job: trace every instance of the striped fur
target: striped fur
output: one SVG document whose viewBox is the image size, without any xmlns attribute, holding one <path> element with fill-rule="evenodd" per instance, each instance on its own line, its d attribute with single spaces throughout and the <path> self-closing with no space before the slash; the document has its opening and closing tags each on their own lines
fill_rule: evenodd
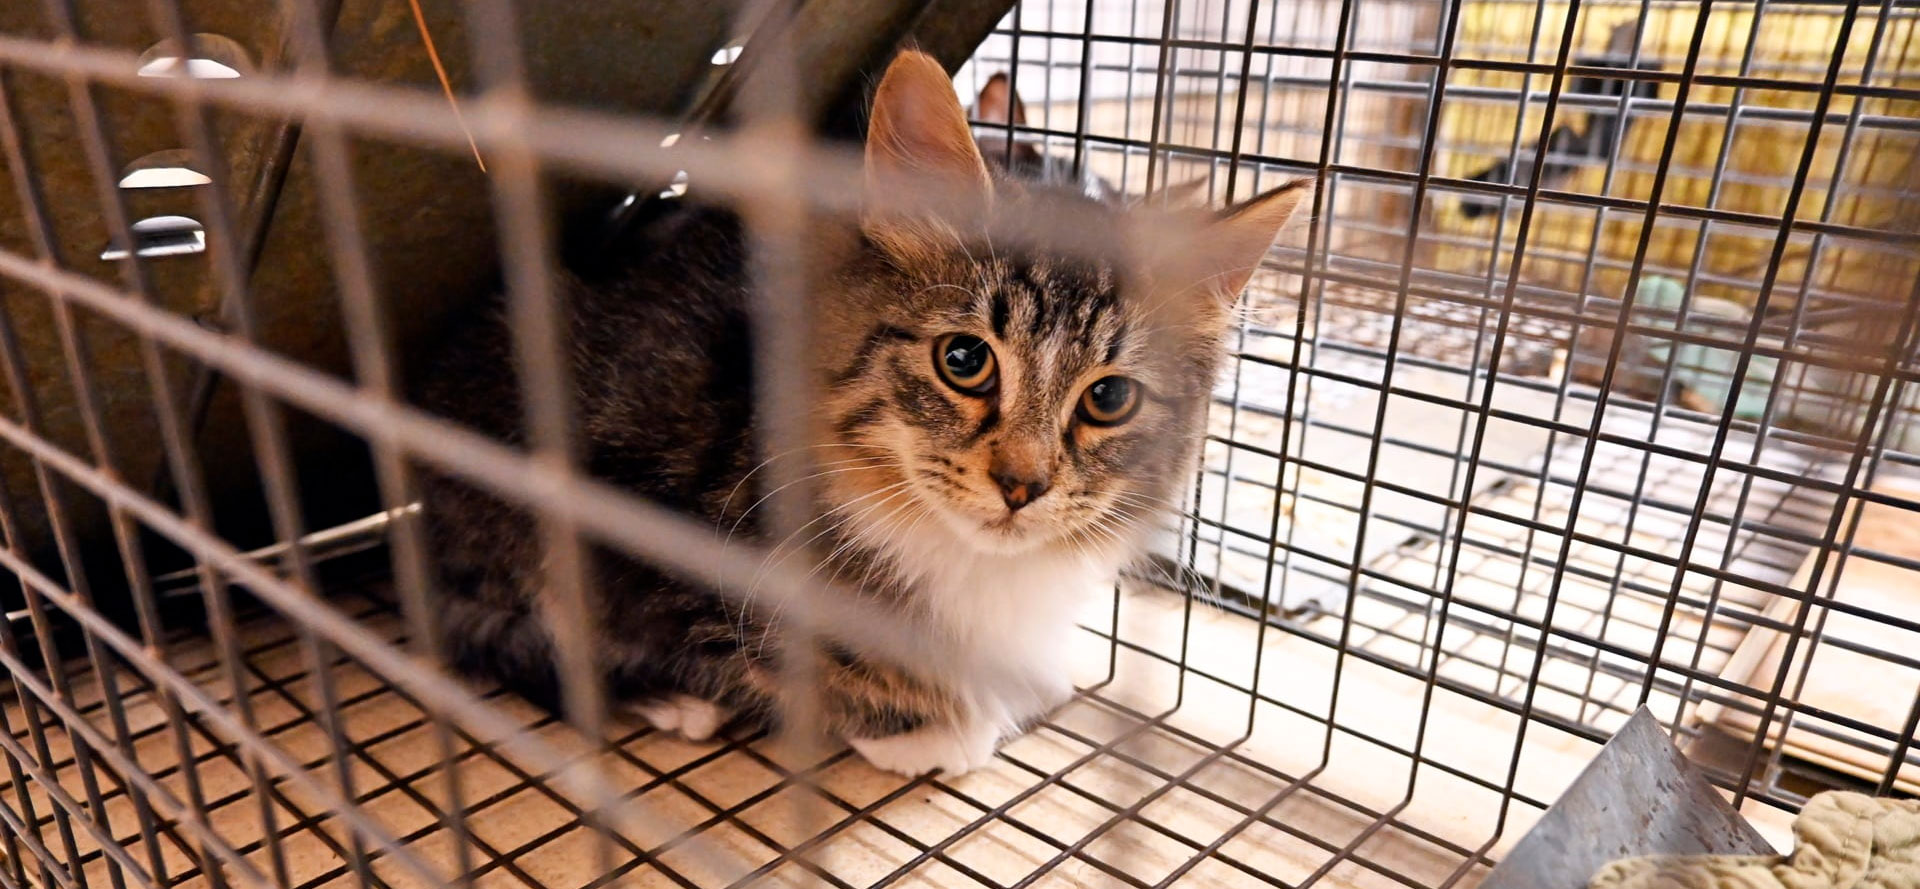
<svg viewBox="0 0 1920 889">
<path fill-rule="evenodd" d="M 785 369 L 807 376 L 814 399 L 808 447 L 775 467 L 811 475 L 812 522 L 782 541 L 765 538 L 759 506 L 770 491 L 754 403 L 753 324 L 741 221 L 727 210 L 693 207 L 667 220 L 627 265 L 601 278 L 557 282 L 567 301 L 575 408 L 589 472 L 841 582 L 966 656 L 953 663 L 898 663 L 871 655 L 856 628 L 836 628 L 810 652 L 793 652 L 781 615 L 681 580 L 604 548 L 592 550 L 594 662 L 610 695 L 667 724 L 711 730 L 712 705 L 746 723 L 779 723 L 799 693 L 817 696 L 825 728 L 885 769 L 962 771 L 985 762 L 996 742 L 1063 700 L 1069 691 L 1063 659 L 1078 607 L 1136 553 L 1157 509 L 1175 497 L 1192 463 L 1233 294 L 1273 233 L 1299 195 L 1265 198 L 1207 223 L 1174 263 L 1133 247 L 1127 210 L 1078 196 L 1090 238 L 1115 245 L 1104 262 L 996 242 L 988 225 L 921 224 L 881 215 L 812 226 L 808 366 Z M 428 530 L 447 604 L 442 627 L 457 664 L 551 705 L 561 700 L 541 546 L 533 517 L 454 479 L 423 471 Z M 923 179 L 980 190 L 978 206 L 1018 220 L 1059 195 L 988 178 L 943 72 L 927 57 L 903 53 L 877 92 L 874 131 L 888 134 L 888 148 L 869 147 L 869 175 L 895 183 Z M 494 311 L 454 336 L 420 397 L 427 406 L 511 443 L 525 441 L 507 327 Z M 934 342 L 960 332 L 986 340 L 999 362 L 998 384 L 984 397 L 945 384 L 935 365 Z M 1088 385 L 1111 374 L 1135 379 L 1145 399 L 1131 420 L 1108 428 L 1082 421 L 1075 409 Z M 992 473 L 1013 464 L 1051 480 L 1044 492 L 1015 510 Z M 801 693 L 782 677 L 804 655 L 816 684 Z M 1259 246 L 1208 259 L 1211 244 Z M 988 681 L 980 664 L 1016 681 Z"/>
</svg>

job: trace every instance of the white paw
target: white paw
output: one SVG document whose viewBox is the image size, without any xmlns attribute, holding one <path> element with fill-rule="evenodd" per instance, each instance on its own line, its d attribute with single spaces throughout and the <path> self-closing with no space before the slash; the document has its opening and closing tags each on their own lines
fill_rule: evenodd
<svg viewBox="0 0 1920 889">
<path fill-rule="evenodd" d="M 1027 722 L 1038 721 L 1072 698 L 1075 693 L 1075 689 L 1066 672 L 1063 670 L 1055 674 L 1051 674 L 1037 685 L 1038 710 L 1027 718 Z"/>
<path fill-rule="evenodd" d="M 676 694 L 663 700 L 633 705 L 632 709 L 655 728 L 664 731 L 676 731 L 690 741 L 704 741 L 710 739 L 727 720 L 729 714 L 717 704 L 688 695 Z"/>
<path fill-rule="evenodd" d="M 874 739 L 848 738 L 849 745 L 875 767 L 909 777 L 915 777 L 937 769 L 950 777 L 964 774 L 991 761 L 998 739 L 996 730 L 985 725 L 953 726 L 937 725 L 902 734 Z"/>
</svg>

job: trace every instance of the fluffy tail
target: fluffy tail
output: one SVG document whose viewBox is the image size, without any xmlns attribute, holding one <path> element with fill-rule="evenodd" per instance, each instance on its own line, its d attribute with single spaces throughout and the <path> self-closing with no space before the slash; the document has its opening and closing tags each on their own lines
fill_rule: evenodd
<svg viewBox="0 0 1920 889">
<path fill-rule="evenodd" d="M 554 644 L 539 616 L 525 609 L 510 609 L 451 595 L 440 604 L 446 611 L 442 624 L 447 653 L 453 665 L 462 672 L 494 679 L 536 705 L 558 712 L 561 699 Z"/>
</svg>

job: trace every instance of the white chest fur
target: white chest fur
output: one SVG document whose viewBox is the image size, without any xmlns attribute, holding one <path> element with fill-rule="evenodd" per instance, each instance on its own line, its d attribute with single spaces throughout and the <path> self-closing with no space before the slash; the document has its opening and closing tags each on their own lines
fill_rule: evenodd
<svg viewBox="0 0 1920 889">
<path fill-rule="evenodd" d="M 1120 547 L 1042 547 L 1015 554 L 983 553 L 937 522 L 888 543 L 901 578 L 913 584 L 915 601 L 931 632 L 939 633 L 968 655 L 969 664 L 940 665 L 950 685 L 967 699 L 975 717 L 1003 734 L 1064 701 L 1071 693 L 1066 660 L 1082 605 L 1111 584 L 1126 554 Z"/>
</svg>

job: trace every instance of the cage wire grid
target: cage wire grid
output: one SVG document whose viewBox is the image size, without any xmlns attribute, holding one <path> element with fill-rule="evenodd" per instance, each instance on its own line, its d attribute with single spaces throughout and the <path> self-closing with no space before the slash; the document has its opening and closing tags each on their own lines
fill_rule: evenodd
<svg viewBox="0 0 1920 889">
<path fill-rule="evenodd" d="M 1699 638 L 1693 641 L 1687 669 L 1698 671 L 1704 663 L 1707 669 L 1719 669 L 1732 654 L 1740 635 L 1726 639 L 1729 624 L 1735 630 L 1778 622 L 1754 611 L 1755 596 L 1766 596 L 1765 584 L 1778 584 L 1792 575 L 1805 546 L 1819 539 L 1818 511 L 1833 503 L 1830 497 L 1822 504 L 1818 485 L 1807 487 L 1798 481 L 1809 476 L 1819 478 L 1824 461 L 1779 452 L 1767 446 L 1775 442 L 1833 448 L 1831 439 L 1824 442 L 1795 434 L 1791 415 L 1808 416 L 1808 407 L 1830 424 L 1843 417 L 1857 423 L 1857 417 L 1847 416 L 1852 409 L 1834 402 L 1835 394 L 1843 399 L 1859 397 L 1828 387 L 1808 387 L 1804 378 L 1770 380 L 1756 438 L 1754 423 L 1736 421 L 1716 429 L 1697 392 L 1678 391 L 1673 386 L 1679 373 L 1698 381 L 1692 385 L 1725 391 L 1724 377 L 1712 379 L 1727 372 L 1725 362 L 1700 362 L 1695 352 L 1692 358 L 1653 363 L 1651 368 L 1621 369 L 1626 392 L 1610 392 L 1611 403 L 1642 413 L 1642 418 L 1608 416 L 1603 426 L 1597 452 L 1579 447 L 1580 440 L 1570 449 L 1559 439 L 1581 434 L 1575 423 L 1548 429 L 1545 449 L 1554 459 L 1507 460 L 1476 453 L 1471 459 L 1478 466 L 1498 470 L 1490 489 L 1481 495 L 1512 511 L 1491 512 L 1490 503 L 1475 505 L 1503 518 L 1531 513 L 1532 528 L 1498 529 L 1490 539 L 1463 539 L 1457 545 L 1478 551 L 1469 561 L 1485 565 L 1489 571 L 1510 572 L 1517 567 L 1519 579 L 1502 578 L 1493 583 L 1511 583 L 1515 598 L 1486 610 L 1486 602 L 1469 605 L 1480 613 L 1455 618 L 1455 628 L 1472 631 L 1474 638 L 1443 646 L 1444 657 L 1484 673 L 1496 674 L 1496 682 L 1479 679 L 1476 688 L 1492 690 L 1499 679 L 1518 678 L 1517 690 L 1503 695 L 1513 701 L 1532 699 L 1534 690 L 1544 690 L 1568 699 L 1564 713 L 1554 713 L 1548 718 L 1565 727 L 1613 726 L 1630 713 L 1632 706 L 1662 693 L 1670 697 L 1677 688 L 1682 698 L 1697 694 L 1721 704 L 1727 700 L 1724 690 L 1696 689 L 1697 676 L 1667 677 L 1646 668 L 1648 642 L 1636 639 L 1632 648 L 1606 644 L 1610 626 L 1620 636 L 1621 629 L 1655 635 L 1651 648 L 1656 659 L 1675 613 L 1656 604 L 1678 595 L 1689 613 L 1682 619 L 1694 619 L 1700 626 Z M 1438 509 L 1458 510 L 1462 443 L 1468 440 L 1468 428 L 1464 414 L 1453 426 L 1452 442 L 1445 435 L 1426 441 L 1392 430 L 1383 435 L 1371 434 L 1365 421 L 1366 410 L 1357 411 L 1360 419 L 1346 424 L 1317 419 L 1313 414 L 1323 408 L 1309 395 L 1305 405 L 1287 400 L 1304 375 L 1307 388 L 1320 379 L 1332 380 L 1336 385 L 1379 392 L 1376 375 L 1393 376 L 1394 363 L 1458 377 L 1464 396 L 1443 396 L 1429 388 L 1397 387 L 1390 394 L 1450 407 L 1470 406 L 1489 347 L 1488 339 L 1495 332 L 1486 317 L 1497 286 L 1502 284 L 1522 293 L 1547 311 L 1526 313 L 1523 318 L 1558 317 L 1572 322 L 1527 332 L 1523 326 L 1519 338 L 1544 340 L 1571 348 L 1561 352 L 1560 361 L 1581 359 L 1583 326 L 1593 319 L 1567 314 L 1567 306 L 1580 313 L 1605 302 L 1592 296 L 1593 270 L 1604 270 L 1609 262 L 1600 255 L 1604 242 L 1602 217 L 1592 219 L 1588 250 L 1578 291 L 1542 286 L 1538 279 L 1553 277 L 1536 273 L 1531 275 L 1510 275 L 1505 281 L 1498 281 L 1495 260 L 1511 258 L 1514 269 L 1523 267 L 1522 252 L 1503 246 L 1501 251 L 1484 249 L 1485 282 L 1462 281 L 1455 246 L 1477 243 L 1458 233 L 1464 222 L 1482 213 L 1455 213 L 1444 207 L 1434 207 L 1429 221 L 1437 233 L 1420 232 L 1420 238 L 1438 249 L 1422 254 L 1422 261 L 1399 280 L 1343 275 L 1331 270 L 1338 265 L 1384 268 L 1373 254 L 1379 244 L 1363 237 L 1336 244 L 1325 253 L 1317 317 L 1300 323 L 1302 330 L 1313 324 L 1310 361 L 1315 367 L 1301 367 L 1299 357 L 1286 355 L 1287 331 L 1258 321 L 1247 325 L 1242 333 L 1269 348 L 1243 354 L 1241 370 L 1253 365 L 1287 369 L 1285 381 L 1270 381 L 1251 398 L 1241 391 L 1242 378 L 1238 373 L 1220 402 L 1232 410 L 1232 418 L 1215 439 L 1222 447 L 1208 470 L 1221 480 L 1219 489 L 1211 494 L 1210 504 L 1218 511 L 1208 516 L 1205 505 L 1193 518 L 1210 540 L 1216 577 L 1229 573 L 1229 562 L 1241 561 L 1240 570 L 1232 572 L 1243 582 L 1241 600 L 1249 588 L 1258 600 L 1263 550 L 1273 546 L 1271 535 L 1262 535 L 1257 510 L 1239 509 L 1254 520 L 1235 525 L 1225 517 L 1236 510 L 1236 500 L 1263 505 L 1265 496 L 1254 489 L 1272 489 L 1274 485 L 1257 477 L 1272 470 L 1243 474 L 1235 472 L 1234 461 L 1270 457 L 1245 441 L 1246 435 L 1235 435 L 1242 418 L 1293 416 L 1309 436 L 1322 429 L 1370 442 L 1375 454 L 1382 444 L 1439 457 L 1453 457 L 1448 468 L 1454 487 L 1438 497 L 1435 493 L 1379 483 L 1370 465 L 1362 475 L 1360 467 L 1286 456 L 1288 462 L 1323 479 L 1334 476 L 1422 500 Z M 1434 544 L 1447 539 L 1449 514 L 1422 521 L 1409 519 L 1411 510 L 1397 509 L 1362 517 L 1359 524 L 1376 519 L 1390 535 L 1357 570 L 1354 563 L 1328 557 L 1324 548 L 1294 548 L 1291 539 L 1281 547 L 1285 555 L 1299 555 L 1306 564 L 1289 566 L 1284 575 L 1323 582 L 1322 594 L 1338 599 L 1344 587 L 1371 601 L 1361 604 L 1358 619 L 1379 648 L 1400 648 L 1400 661 L 1417 665 L 1427 654 L 1435 603 L 1452 604 L 1438 580 L 1448 575 L 1446 548 Z M 1562 621 L 1574 610 L 1579 616 L 1568 622 L 1576 627 L 1569 641 L 1586 651 L 1573 651 L 1568 646 L 1554 645 L 1554 658 L 1568 663 L 1549 663 L 1550 668 L 1585 663 L 1570 675 L 1570 682 L 1541 677 L 1540 672 L 1516 672 L 1509 668 L 1516 631 L 1526 629 L 1511 619 L 1525 606 L 1537 612 L 1544 600 L 1562 609 Z M 1476 157 L 1501 157 L 1483 144 L 1489 127 L 1482 125 L 1488 116 L 1472 106 L 1492 99 L 1520 99 L 1521 110 L 1512 126 L 1513 148 L 1518 149 L 1525 130 L 1518 121 L 1526 120 L 1526 104 L 1535 93 L 1471 89 L 1462 91 L 1472 98 L 1465 109 L 1445 109 L 1436 119 L 1443 125 L 1436 140 L 1443 144 L 1442 159 L 1433 163 L 1457 168 L 1474 164 Z M 1552 401 L 1527 406 L 1547 411 L 1558 421 L 1596 400 L 1591 391 L 1571 389 L 1568 384 L 1579 380 L 1579 374 L 1554 374 L 1560 383 L 1528 378 L 1549 375 L 1539 373 L 1540 350 L 1516 350 L 1502 368 L 1512 368 L 1501 382 L 1519 390 L 1552 395 Z M 1557 511 L 1564 522 L 1569 492 L 1575 505 L 1588 491 L 1625 504 L 1624 511 L 1606 506 L 1615 516 L 1572 536 L 1578 547 L 1557 559 L 1541 555 L 1536 538 L 1556 529 L 1539 523 L 1543 511 Z M 1691 458 L 1682 456 L 1703 451 L 1720 454 L 1730 434 L 1751 439 L 1754 464 L 1734 464 L 1755 473 L 1740 480 L 1736 487 L 1715 486 L 1685 471 Z M 1618 89 L 1617 119 L 1632 120 L 1636 105 L 1649 104 L 1663 107 L 1640 114 L 1657 114 L 1681 105 L 1696 115 L 1725 118 L 1730 130 L 1746 111 L 1767 120 L 1792 119 L 1773 109 L 1744 105 L 1738 91 L 1727 105 L 1700 106 L 1679 100 L 1659 102 L 1653 96 L 1635 97 L 1632 89 Z M 1673 542 L 1685 541 L 1686 546 L 1712 544 L 1716 536 L 1725 544 L 1711 548 L 1720 549 L 1719 576 L 1693 577 L 1690 580 L 1709 582 L 1706 594 L 1690 596 L 1680 580 L 1674 580 L 1670 592 L 1659 589 L 1672 577 Z M 1832 299 L 1842 306 L 1855 301 L 1845 294 L 1827 293 L 1815 286 L 1816 274 L 1809 272 L 1801 278 L 1794 310 L 1782 317 L 1759 323 L 1758 329 L 1777 331 L 1787 342 L 1811 341 L 1817 323 L 1807 307 L 1811 299 Z M 1197 106 L 1211 99 L 1218 107 L 1236 75 L 1231 70 L 1233 43 L 1220 41 L 1186 41 L 1180 45 L 1199 52 L 1215 51 L 1219 67 L 1209 72 L 1201 65 L 1177 69 L 1199 85 Z M 1636 274 L 1662 272 L 1684 280 L 1687 294 L 1715 285 L 1737 284 L 1755 293 L 1755 284 L 1702 272 L 1706 249 L 1691 253 L 1691 263 L 1677 268 L 1648 258 L 1646 240 L 1630 260 Z M 1732 134 L 1723 139 L 1714 165 L 1708 170 L 1679 170 L 1705 180 L 1710 204 L 1719 204 L 1730 194 L 1736 201 L 1753 199 L 1725 188 L 1728 183 L 1766 181 L 1728 164 L 1741 156 L 1731 150 L 1736 143 Z M 1588 157 L 1561 156 L 1562 170 L 1550 172 L 1567 181 L 1587 171 L 1612 184 L 1616 171 L 1627 168 L 1620 158 L 1635 143 L 1623 138 Z M 1046 74 L 1051 62 L 1024 62 L 1004 46 L 981 62 L 1016 69 L 1031 64 L 1041 74 L 1040 87 L 1043 125 L 1030 128 L 1036 139 L 1055 139 L 1065 145 L 1071 125 L 1048 127 L 1044 117 L 1056 109 L 1044 96 L 1060 79 Z M 1525 590 L 1528 570 L 1538 565 L 1552 576 L 1553 596 L 1564 593 L 1562 581 L 1569 576 L 1598 584 L 1603 601 L 1549 600 L 1537 592 L 1529 598 Z M 1202 107 L 1185 117 L 1189 142 L 1194 129 L 1215 128 L 1213 144 L 1194 152 L 1195 166 L 1209 180 L 1217 176 L 1217 170 L 1208 169 L 1218 159 L 1220 114 Z M 1750 17 L 1745 56 L 1717 62 L 1734 67 L 1743 78 L 1755 70 L 1782 67 L 1775 60 L 1755 59 L 1763 20 L 1759 11 Z M 1330 214 L 1322 221 L 1337 233 L 1344 224 L 1366 236 L 1392 234 L 1365 207 Z M 1631 55 L 1618 47 L 1626 24 L 1616 21 L 1611 30 L 1589 29 L 1606 37 L 1603 44 L 1616 53 L 1615 62 L 1643 69 L 1653 57 L 1642 55 L 1643 34 L 1634 34 Z M 1858 171 L 1849 172 L 1848 154 L 1854 143 L 1841 147 L 1831 174 L 1821 218 L 1831 220 L 1846 178 L 1858 179 Z M 1332 130 L 1338 133 L 1337 149 L 1358 151 L 1405 145 L 1391 134 Z M 1268 77 L 1256 86 L 1243 70 L 1239 75 L 1248 89 L 1259 91 L 1263 101 L 1270 101 L 1275 91 L 1312 89 L 1313 80 Z M 1128 155 L 1151 149 L 1138 141 L 1106 140 L 1108 145 L 1087 140 L 1089 147 L 1107 149 L 1123 155 L 1104 169 L 1126 178 Z M 1339 636 L 1335 644 L 1346 645 L 1347 636 L 1340 635 L 1341 627 L 1352 628 L 1356 613 L 1321 608 L 1324 640 Z M 1887 435 L 1907 435 L 1904 415 L 1911 413 L 1910 394 L 1904 399 L 1897 387 L 1889 404 Z M 1411 79 L 1389 80 L 1383 77 L 1348 84 L 1359 95 L 1369 91 L 1388 94 L 1418 87 Z M 1352 501 L 1313 495 L 1291 487 L 1287 493 L 1300 499 L 1296 501 L 1353 513 Z M 1334 179 L 1380 182 L 1381 170 L 1335 164 Z M 1400 338 L 1403 323 L 1416 331 L 1445 333 L 1449 327 L 1470 332 L 1448 338 L 1435 337 L 1438 343 Z M 1621 593 L 1650 597 L 1657 603 L 1637 619 L 1621 604 Z M 1206 34 L 1223 34 L 1236 26 L 1231 14 L 1212 22 L 1191 24 L 1191 31 Z M 1607 673 L 1629 682 L 1613 681 L 1613 700 L 1597 701 L 1592 699 L 1596 684 Z M 1404 287 L 1406 280 L 1424 277 L 1455 290 L 1428 291 L 1432 296 Z M 1760 582 L 1761 589 L 1739 589 L 1740 597 L 1720 602 L 1725 583 Z M 1868 119 L 1863 106 L 1855 105 L 1847 117 L 1847 134 L 1860 134 L 1860 122 Z M 1107 69 L 1131 78 L 1143 72 L 1143 66 L 1132 60 L 1120 65 L 1117 58 Z M 1398 573 L 1417 567 L 1424 557 L 1433 570 L 1425 584 Z M 1497 639 L 1501 647 L 1493 657 L 1476 656 L 1472 653 L 1483 639 Z M 1355 569 L 1357 579 L 1360 575 L 1382 582 L 1376 584 L 1345 584 L 1338 574 L 1343 569 Z M 1633 391 L 1634 377 L 1651 377 L 1657 397 Z M 1675 731 L 1687 732 L 1682 715 L 1686 712 L 1671 701 L 1663 709 L 1672 712 Z M 1520 54 L 1517 47 L 1482 43 L 1480 48 L 1489 55 Z M 1732 220 L 1710 215 L 1696 225 L 1696 234 L 1705 239 L 1716 222 Z M 1894 467 L 1910 466 L 1912 460 L 1896 448 L 1883 453 Z M 1645 526 L 1666 525 L 1679 535 L 1679 540 L 1660 540 Z M 1260 135 L 1296 135 L 1302 131 L 1287 126 L 1261 127 Z M 1888 146 L 1862 138 L 1860 156 L 1870 157 Z M 1541 16 L 1537 14 L 1529 58 L 1540 54 Z M 1499 227 L 1509 215 L 1502 213 L 1490 239 L 1478 241 L 1483 246 L 1503 244 Z M 1792 798 L 1795 794 L 1766 779 L 1765 784 L 1776 798 Z M 1890 30 L 1886 18 L 1875 28 L 1874 47 L 1882 47 L 1881 41 Z M 1693 40 L 1694 50 L 1685 57 L 1689 66 L 1700 62 L 1702 40 Z M 1528 160 L 1520 155 L 1507 154 L 1504 162 L 1509 169 L 1522 167 Z M 1703 318 L 1725 335 L 1738 332 L 1738 326 Z M 1095 58 L 1092 40 L 1077 46 L 1078 58 Z M 1553 247 L 1528 243 L 1525 252 L 1553 256 Z M 1299 15 L 1282 43 L 1300 42 Z M 1682 303 L 1676 325 L 1683 329 L 1694 320 Z M 1873 80 L 1874 53 L 1866 55 L 1863 81 Z M 1510 489 L 1515 482 L 1526 482 L 1532 496 L 1516 496 Z M 1584 557 L 1567 566 L 1566 555 L 1580 556 L 1590 549 L 1597 558 L 1587 565 Z M 1639 571 L 1651 570 L 1666 575 L 1649 584 Z M 1654 541 L 1652 545 L 1632 546 L 1638 523 L 1640 536 Z M 1582 465 L 1593 468 L 1598 455 L 1599 482 L 1591 479 Z M 1642 6 L 1638 20 L 1627 21 L 1644 29 L 1648 7 Z M 1806 731 L 1833 734 L 1833 728 L 1802 725 Z M 1785 549 L 1770 560 L 1760 556 L 1763 549 Z M 1893 58 L 1892 70 L 1901 70 L 1905 50 Z M 1040 25 L 1040 37 L 1059 38 L 1061 35 Z M 1885 123 L 1906 130 L 1909 122 L 1883 118 Z M 1811 498 L 1815 519 L 1805 515 L 1806 505 L 1796 505 Z M 1669 156 L 1654 166 L 1640 169 L 1667 170 Z M 1778 468 L 1763 466 L 1762 457 L 1786 464 Z M 1812 247 L 1817 258 L 1824 242 L 1816 235 Z M 1421 631 L 1407 631 L 1409 623 L 1428 622 Z M 1698 503 L 1686 505 L 1687 494 L 1699 491 Z M 1883 735 L 1882 741 L 1898 741 L 1897 730 Z M 1463 292 L 1461 288 L 1481 284 L 1481 293 Z M 1555 204 L 1542 201 L 1542 214 L 1555 210 Z M 1354 119 L 1350 113 L 1336 121 L 1329 113 L 1329 122 L 1348 122 Z M 1068 120 L 1075 120 L 1066 103 L 1059 103 Z M 1738 526 L 1740 534 L 1726 534 L 1718 529 Z M 1327 38 L 1325 32 L 1308 36 L 1307 42 Z M 1619 355 L 1614 354 L 1607 365 L 1609 376 Z M 1655 214 L 1654 223 L 1660 223 L 1668 207 Z M 1387 6 L 1388 10 L 1414 9 L 1411 5 Z M 1426 386 L 1439 387 L 1447 384 L 1438 378 Z M 1130 110 L 1134 106 L 1131 94 L 1123 101 Z M 1469 210 L 1474 208 L 1472 198 L 1460 205 Z M 1722 638 L 1710 643 L 1709 629 Z M 1472 571 L 1454 576 L 1474 579 Z M 1748 345 L 1759 341 L 1757 336 L 1745 338 Z M 1059 46 L 1075 50 L 1071 42 L 1061 42 Z M 1312 611 L 1320 602 L 1304 601 Z M 1471 313 L 1478 311 L 1481 318 L 1476 323 Z M 1675 515 L 1684 518 L 1678 523 L 1670 521 Z M 1131 56 L 1134 46 L 1122 46 Z M 1795 185 L 1805 185 L 1804 179 L 1794 179 Z M 1294 480 L 1302 488 L 1311 482 Z M 1692 512 L 1700 519 L 1684 520 Z M 1604 340 L 1598 351 L 1608 352 Z M 1390 608 L 1378 608 L 1375 603 L 1386 603 Z M 1387 371 L 1380 371 L 1380 363 L 1387 363 Z M 1560 469 L 1556 479 L 1549 470 Z M 1509 332 L 1502 323 L 1499 334 Z M 1192 96 L 1182 96 L 1182 101 L 1192 101 Z M 1696 614 L 1704 609 L 1705 620 Z M 1555 161 L 1551 156 L 1546 161 L 1551 166 Z M 1597 356 L 1586 357 L 1599 364 Z"/>
<path fill-rule="evenodd" d="M 141 77 L 139 52 L 89 41 L 69 0 L 48 0 L 44 33 L 0 35 L 0 140 L 31 243 L 1 249 L 0 363 L 15 399 L 0 434 L 32 466 L 33 498 L 3 491 L 0 562 L 21 581 L 22 609 L 0 625 L 0 653 L 14 692 L 1 714 L 0 883 L 10 886 L 345 885 L 1472 885 L 1637 704 L 1648 704 L 1750 817 L 1779 821 L 1819 785 L 1911 792 L 1919 616 L 1905 603 L 1842 598 L 1849 575 L 1920 569 L 1920 556 L 1871 533 L 1920 509 L 1914 489 L 1886 486 L 1915 470 L 1916 273 L 1910 189 L 1920 93 L 1910 56 L 1917 8 L 1906 2 L 1823 4 L 1506 0 L 1018 3 L 958 78 L 964 97 L 1001 69 L 1030 106 L 1027 123 L 978 124 L 981 133 L 1034 144 L 1137 195 L 1200 175 L 1221 201 L 1303 174 L 1317 179 L 1316 213 L 1276 248 L 1250 291 L 1190 505 L 1159 554 L 1088 615 L 1075 700 L 966 778 L 882 779 L 843 752 L 741 734 L 698 746 L 609 718 L 596 693 L 576 695 L 565 721 L 440 672 L 411 492 L 415 460 L 472 480 L 538 514 L 578 632 L 582 539 L 593 539 L 833 621 L 845 603 L 756 558 L 577 472 L 567 431 L 543 168 L 621 183 L 686 181 L 747 208 L 763 316 L 791 318 L 800 297 L 793 227 L 808 209 L 850 209 L 857 159 L 799 137 L 786 4 L 745 10 L 740 125 L 650 152 L 688 126 L 529 102 L 513 10 L 502 0 L 464 3 L 475 89 L 459 99 L 330 74 L 324 2 L 290 3 L 286 48 L 241 78 Z M 390 327 L 395 296 L 375 284 L 349 146 L 362 136 L 485 156 L 534 442 L 512 451 L 405 404 Z M 288 136 L 310 152 L 353 365 L 350 383 L 263 345 L 249 285 L 262 225 L 222 162 L 216 112 L 298 122 Z M 386 511 L 363 525 L 391 553 L 391 597 L 324 584 L 321 568 L 354 533 L 306 529 L 286 414 L 315 415 L 369 442 Z M 194 191 L 206 249 L 195 258 L 143 256 L 102 101 L 121 92 L 168 103 L 194 167 L 216 174 Z M 278 547 L 253 551 L 218 535 L 176 362 L 184 355 L 238 386 Z M 109 242 L 127 246 L 111 270 L 67 260 L 15 110 L 25 76 L 61 79 Z M 104 424 L 89 338 L 104 324 L 134 336 L 176 498 L 141 490 L 117 469 L 131 446 Z M 78 446 L 55 435 L 15 328 L 29 298 L 49 311 L 84 433 Z M 136 619 L 116 623 L 95 604 L 70 504 L 103 502 Z M 191 261 L 225 298 L 224 329 L 211 329 L 153 300 L 154 276 Z M 1818 698 L 1824 677 L 1864 666 L 1889 671 L 1893 715 Z M 808 393 L 770 372 L 760 380 L 775 443 L 789 441 Z M 153 33 L 192 48 L 197 29 L 174 0 L 150 0 Z M 50 566 L 24 544 L 22 515 L 45 513 L 58 559 Z M 168 625 L 159 606 L 181 594 L 205 603 L 204 627 Z M 757 367 L 782 367 L 797 344 L 770 324 Z M 185 572 L 150 568 L 157 540 L 191 554 Z M 569 662 L 573 688 L 593 688 L 585 663 Z M 1730 672 L 1754 648 L 1764 670 Z"/>
</svg>

